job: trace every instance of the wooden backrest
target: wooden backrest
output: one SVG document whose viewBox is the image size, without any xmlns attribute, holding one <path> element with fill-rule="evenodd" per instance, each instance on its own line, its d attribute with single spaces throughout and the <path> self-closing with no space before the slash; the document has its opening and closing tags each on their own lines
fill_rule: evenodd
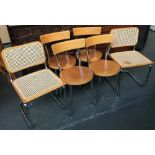
<svg viewBox="0 0 155 155">
<path fill-rule="evenodd" d="M 46 60 L 43 46 L 41 42 L 35 41 L 37 42 L 34 42 L 18 46 L 7 48 L 2 51 L 2 57 L 5 64 L 6 68 L 9 73 L 14 73 L 30 67 L 32 67 L 41 64 L 45 63 L 45 59 Z"/>
<path fill-rule="evenodd" d="M 139 30 L 137 27 L 131 27 L 127 28 L 122 28 L 112 29 L 110 33 L 113 34 L 113 42 L 111 43 L 111 47 L 113 48 L 118 47 L 133 46 L 135 46 L 136 45 L 138 40 Z"/>
<path fill-rule="evenodd" d="M 60 32 L 56 32 L 48 34 L 42 35 L 41 34 L 40 39 L 43 44 L 49 43 L 52 42 L 50 43 L 57 41 L 65 40 L 66 39 L 70 39 L 70 31 L 62 31 Z"/>
<path fill-rule="evenodd" d="M 51 48 L 52 46 L 53 54 L 55 55 L 60 53 L 63 52 L 76 49 L 84 48 L 85 46 L 85 39 L 73 39 L 75 40 L 66 41 L 52 45 Z"/>
<path fill-rule="evenodd" d="M 109 34 L 104 34 L 106 35 L 101 35 L 90 37 L 86 39 L 86 45 L 87 49 L 88 47 L 100 44 L 109 43 L 111 43 L 113 39 L 113 35 Z"/>
<path fill-rule="evenodd" d="M 93 35 L 97 35 L 101 34 L 101 27 L 81 27 L 79 28 L 73 28 L 73 35 L 76 36 L 80 36 Z"/>
</svg>

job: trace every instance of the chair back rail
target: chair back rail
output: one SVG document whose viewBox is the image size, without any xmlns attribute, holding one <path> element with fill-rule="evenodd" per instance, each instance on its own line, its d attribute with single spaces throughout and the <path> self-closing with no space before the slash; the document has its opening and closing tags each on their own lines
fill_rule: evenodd
<svg viewBox="0 0 155 155">
<path fill-rule="evenodd" d="M 42 35 L 40 37 L 41 42 L 44 44 L 51 43 L 57 41 L 65 40 L 66 39 L 70 39 L 70 31 L 63 31 L 61 32 L 56 32 L 48 34 Z"/>
<path fill-rule="evenodd" d="M 76 36 L 80 36 L 93 35 L 97 35 L 101 34 L 101 27 L 82 27 L 80 28 L 73 28 L 73 35 Z"/>
</svg>

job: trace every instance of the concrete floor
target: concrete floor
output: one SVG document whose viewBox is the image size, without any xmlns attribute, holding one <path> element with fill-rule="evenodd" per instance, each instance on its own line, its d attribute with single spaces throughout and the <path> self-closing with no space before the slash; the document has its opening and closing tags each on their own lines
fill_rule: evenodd
<svg viewBox="0 0 155 155">
<path fill-rule="evenodd" d="M 120 86 L 121 90 L 121 96 L 118 98 L 111 88 L 107 83 L 103 81 L 98 91 L 98 95 L 99 101 L 98 105 L 94 105 L 93 102 L 90 90 L 90 84 L 86 85 L 79 88 L 73 88 L 73 99 L 75 112 L 73 116 L 71 117 L 68 116 L 68 111 L 61 110 L 52 98 L 46 95 L 34 101 L 30 111 L 32 118 L 33 122 L 35 125 L 34 129 L 75 129 L 88 129 L 129 129 L 155 129 L 155 102 L 155 68 L 153 64 L 151 75 L 148 84 L 144 87 L 139 87 L 127 74 L 122 74 Z M 4 76 L 0 75 L 0 84 L 1 88 L 0 95 L 0 129 L 7 130 L 12 130 L 17 129 L 21 130 L 28 129 L 25 122 L 19 111 L 18 106 L 19 99 L 15 92 L 10 84 Z M 148 39 L 143 54 L 155 62 L 155 32 L 150 31 Z M 132 72 L 136 74 L 142 80 L 145 74 L 146 67 L 142 68 L 138 68 L 132 69 Z M 114 79 L 110 79 L 114 82 Z"/>
</svg>

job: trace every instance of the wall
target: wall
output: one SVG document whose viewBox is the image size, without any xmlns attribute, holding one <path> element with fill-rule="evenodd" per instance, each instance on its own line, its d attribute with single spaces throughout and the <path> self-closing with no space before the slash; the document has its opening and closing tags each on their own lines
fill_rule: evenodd
<svg viewBox="0 0 155 155">
<path fill-rule="evenodd" d="M 10 42 L 10 37 L 8 32 L 7 27 L 6 25 L 0 25 L 0 37 L 3 44 L 6 43 L 10 43 L 11 41 Z"/>
</svg>

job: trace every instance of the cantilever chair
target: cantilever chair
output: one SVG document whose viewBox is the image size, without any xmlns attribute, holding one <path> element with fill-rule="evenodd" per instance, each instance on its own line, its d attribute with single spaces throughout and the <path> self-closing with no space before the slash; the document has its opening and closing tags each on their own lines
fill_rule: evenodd
<svg viewBox="0 0 155 155">
<path fill-rule="evenodd" d="M 147 82 L 149 78 L 153 62 L 149 59 L 133 48 L 133 50 L 129 51 L 118 52 L 110 54 L 110 57 L 119 64 L 120 64 L 121 68 L 121 72 L 125 72 L 126 73 L 132 78 L 136 81 L 136 83 L 140 85 L 140 86 L 144 86 Z M 124 28 L 112 29 L 111 31 L 111 35 L 112 33 L 114 38 L 112 43 L 111 44 L 111 48 L 123 47 L 128 46 L 134 46 L 137 44 L 139 32 L 139 29 L 135 27 L 132 27 L 128 28 Z M 145 80 L 142 82 L 137 79 L 128 69 L 131 68 L 135 67 L 139 67 L 141 66 L 147 66 L 149 67 Z"/>
<path fill-rule="evenodd" d="M 101 33 L 101 27 L 81 27 L 79 28 L 73 28 L 73 35 L 76 37 L 88 37 L 98 35 L 102 34 Z M 96 50 L 96 45 L 94 45 L 94 47 L 90 49 L 89 50 L 89 61 L 92 62 L 98 60 L 102 58 L 102 52 L 98 50 Z M 88 62 L 87 57 L 87 53 L 86 49 L 85 49 L 81 50 L 81 51 L 79 55 L 77 53 L 76 56 L 78 60 L 78 56 L 80 57 L 81 61 L 86 62 Z"/>
<path fill-rule="evenodd" d="M 101 78 L 101 77 L 105 77 L 104 78 L 113 89 L 116 90 L 118 96 L 119 94 L 119 79 L 120 65 L 114 61 L 110 60 L 107 60 L 107 55 L 105 55 L 105 59 L 101 59 L 93 62 L 89 62 L 89 66 L 91 70 L 92 69 L 95 75 Z M 87 49 L 88 54 L 88 58 L 89 56 L 89 48 L 92 46 L 100 44 L 110 44 L 112 42 L 113 38 L 114 37 L 110 34 L 104 34 L 106 35 L 101 35 L 90 37 L 86 39 L 86 47 L 88 50 Z M 108 77 L 113 77 L 111 76 L 116 76 L 117 80 L 117 84 L 115 88 L 112 83 L 108 80 Z M 89 60 L 89 58 L 87 59 Z M 97 79 L 99 80 L 99 78 Z M 99 85 L 99 81 L 98 82 Z"/>
<path fill-rule="evenodd" d="M 93 71 L 87 67 L 82 66 L 80 65 L 81 63 L 79 62 L 79 66 L 75 66 L 62 70 L 60 70 L 60 77 L 68 86 L 69 84 L 70 96 L 70 115 L 74 114 L 73 113 L 72 98 L 72 86 L 78 86 L 83 85 L 90 82 L 91 80 L 91 89 L 93 97 L 94 103 L 95 105 L 96 103 L 96 102 L 93 90 Z M 57 55 L 63 52 L 71 50 L 78 49 L 80 54 L 80 49 L 85 48 L 85 39 L 73 39 L 75 40 L 66 41 L 52 45 L 52 49 L 54 54 L 55 54 L 57 59 L 59 59 Z M 58 64 L 59 67 L 59 60 L 57 60 Z M 80 61 L 80 59 L 78 60 Z"/>
<path fill-rule="evenodd" d="M 34 42 L 18 46 L 7 48 L 2 51 L 2 57 L 4 61 L 7 70 L 10 76 L 10 80 L 15 90 L 19 96 L 21 100 L 20 104 L 19 105 L 20 110 L 26 121 L 28 125 L 28 127 L 32 128 L 32 123 L 29 112 L 29 102 L 33 100 L 51 92 L 61 87 L 65 88 L 65 83 L 51 71 L 52 70 L 47 69 L 45 61 L 45 55 L 43 46 L 40 42 L 36 41 L 38 42 Z M 12 78 L 10 74 L 15 73 L 34 66 L 41 65 L 41 64 L 45 64 L 45 69 L 42 69 L 18 78 L 14 80 Z M 57 98 L 52 95 L 57 102 L 63 106 L 65 106 L 59 101 L 61 100 L 55 99 Z"/>
<path fill-rule="evenodd" d="M 76 62 L 76 58 L 72 55 L 71 55 L 66 52 L 66 53 L 59 55 L 59 65 L 60 65 L 58 68 L 57 63 L 56 56 L 49 57 L 48 60 L 49 67 L 52 69 L 58 70 L 60 66 L 62 70 L 63 69 L 68 68 L 74 66 L 75 66 Z M 48 34 L 42 35 L 40 37 L 41 42 L 44 44 L 46 52 L 48 53 L 48 50 L 46 44 L 49 43 L 53 43 L 58 41 L 62 41 L 65 40 L 70 39 L 70 31 L 63 31 L 59 32 L 56 32 Z"/>
</svg>

